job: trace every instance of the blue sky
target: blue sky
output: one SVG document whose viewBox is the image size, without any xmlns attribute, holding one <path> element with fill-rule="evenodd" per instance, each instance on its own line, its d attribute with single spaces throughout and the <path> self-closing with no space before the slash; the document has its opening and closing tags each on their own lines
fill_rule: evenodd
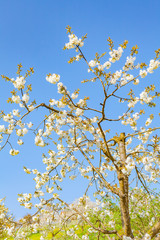
<svg viewBox="0 0 160 240">
<path fill-rule="evenodd" d="M 0 17 L 0 74 L 8 75 L 10 77 L 15 77 L 17 64 L 22 63 L 24 70 L 34 66 L 35 72 L 32 78 L 33 94 L 39 102 L 48 100 L 56 97 L 56 90 L 45 81 L 45 77 L 47 73 L 57 73 L 61 75 L 61 80 L 71 91 L 81 87 L 80 81 L 87 77 L 86 67 L 84 63 L 76 63 L 72 65 L 68 65 L 67 60 L 75 53 L 68 51 L 62 51 L 64 45 L 68 40 L 65 28 L 68 25 L 72 26 L 75 33 L 80 37 L 86 33 L 89 35 L 83 48 L 88 60 L 93 59 L 95 52 L 104 52 L 107 48 L 107 38 L 110 36 L 115 42 L 115 46 L 127 39 L 130 47 L 136 44 L 140 47 L 140 59 L 147 61 L 153 57 L 154 50 L 160 48 L 160 34 L 159 30 L 160 22 L 159 10 L 160 8 L 160 1 L 138 0 L 131 1 L 105 0 L 87 0 L 66 0 L 61 0 L 57 1 L 51 0 L 29 0 L 25 1 L 19 0 L 0 0 L 0 7 L 1 12 Z M 18 218 L 29 212 L 17 204 L 17 193 L 32 191 L 33 178 L 25 174 L 22 170 L 24 165 L 32 168 L 39 166 L 41 169 L 41 151 L 36 149 L 26 138 L 26 147 L 23 147 L 23 154 L 14 159 L 8 154 L 9 146 L 0 153 L 1 168 L 0 179 L 0 198 L 6 196 L 6 203 L 9 208 L 14 214 Z M 9 109 L 6 104 L 6 100 L 12 88 L 5 82 L 1 80 L 0 89 L 0 109 Z M 81 188 L 76 188 L 76 183 L 71 191 L 65 190 L 64 195 L 70 202 L 82 194 Z M 92 96 L 99 93 L 97 89 L 92 87 Z M 86 89 L 82 86 L 82 93 L 86 94 Z"/>
</svg>

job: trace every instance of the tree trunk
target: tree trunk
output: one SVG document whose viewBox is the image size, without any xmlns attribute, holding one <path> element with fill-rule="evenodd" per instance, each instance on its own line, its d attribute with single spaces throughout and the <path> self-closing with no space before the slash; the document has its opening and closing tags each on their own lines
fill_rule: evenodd
<svg viewBox="0 0 160 240">
<path fill-rule="evenodd" d="M 129 209 L 128 188 L 129 188 L 128 181 L 128 176 L 124 174 L 121 170 L 125 167 L 126 160 L 126 156 L 125 139 L 125 133 L 121 133 L 119 139 L 118 143 L 120 158 L 121 166 L 120 164 L 120 169 L 118 172 L 118 176 L 120 191 L 121 191 L 120 198 L 120 203 L 122 222 L 123 231 L 125 236 L 128 236 L 132 238 L 134 237 L 132 232 L 130 220 Z"/>
</svg>

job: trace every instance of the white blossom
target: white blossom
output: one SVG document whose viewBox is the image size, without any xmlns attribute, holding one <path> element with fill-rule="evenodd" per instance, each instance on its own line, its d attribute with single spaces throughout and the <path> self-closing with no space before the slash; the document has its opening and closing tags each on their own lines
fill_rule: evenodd
<svg viewBox="0 0 160 240">
<path fill-rule="evenodd" d="M 5 126 L 4 125 L 0 125 L 0 132 L 5 132 Z"/>
<path fill-rule="evenodd" d="M 19 96 L 15 95 L 12 96 L 12 101 L 18 104 L 19 102 L 20 104 L 21 100 Z"/>
<path fill-rule="evenodd" d="M 29 96 L 26 94 L 24 94 L 22 98 L 22 100 L 26 103 L 28 103 L 29 99 Z"/>
<path fill-rule="evenodd" d="M 111 66 L 111 62 L 107 61 L 103 64 L 103 68 L 109 69 Z"/>
<path fill-rule="evenodd" d="M 142 78 L 146 77 L 147 75 L 147 71 L 145 70 L 140 70 L 139 74 L 141 77 Z"/>
<path fill-rule="evenodd" d="M 25 85 L 25 81 L 26 82 L 24 78 L 25 77 L 17 77 L 15 81 L 13 81 L 13 83 L 14 87 L 18 89 L 18 90 L 23 89 L 24 89 Z"/>
<path fill-rule="evenodd" d="M 91 67 L 95 67 L 97 64 L 97 62 L 93 60 L 92 59 L 89 63 L 90 68 Z"/>
<path fill-rule="evenodd" d="M 50 75 L 52 74 L 48 75 L 47 74 L 46 79 L 47 81 L 53 84 L 57 84 L 55 83 L 59 82 L 60 78 L 60 75 L 56 74 L 54 74 Z"/>
<path fill-rule="evenodd" d="M 14 156 L 19 154 L 19 150 L 11 149 L 9 153 L 10 153 L 10 155 Z"/>
</svg>

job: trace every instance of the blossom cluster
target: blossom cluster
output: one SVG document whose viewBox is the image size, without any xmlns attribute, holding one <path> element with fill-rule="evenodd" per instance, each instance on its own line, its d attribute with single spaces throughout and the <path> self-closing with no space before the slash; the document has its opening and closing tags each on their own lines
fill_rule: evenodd
<svg viewBox="0 0 160 240">
<path fill-rule="evenodd" d="M 79 38 L 74 34 L 70 34 L 68 35 L 69 39 L 69 42 L 65 44 L 65 46 L 67 49 L 71 49 L 74 48 L 78 46 L 82 47 L 84 44 L 84 43 L 81 38 Z"/>
</svg>

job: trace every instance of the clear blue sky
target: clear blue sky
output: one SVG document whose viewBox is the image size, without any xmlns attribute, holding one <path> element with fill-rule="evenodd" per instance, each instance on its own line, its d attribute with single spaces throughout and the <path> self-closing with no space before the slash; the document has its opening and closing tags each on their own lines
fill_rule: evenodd
<svg viewBox="0 0 160 240">
<path fill-rule="evenodd" d="M 160 33 L 159 29 L 160 23 L 160 1 L 156 0 L 136 0 L 132 1 L 122 0 L 97 0 L 61 0 L 57 1 L 51 0 L 29 0 L 25 1 L 19 0 L 0 0 L 0 74 L 4 74 L 10 77 L 15 77 L 17 64 L 22 63 L 25 70 L 30 67 L 34 67 L 35 73 L 32 78 L 33 92 L 39 101 L 45 101 L 56 96 L 56 91 L 45 80 L 46 74 L 50 72 L 60 74 L 64 83 L 72 90 L 80 86 L 80 82 L 86 75 L 86 66 L 80 62 L 80 64 L 68 65 L 67 61 L 73 53 L 61 50 L 68 40 L 65 29 L 66 25 L 70 25 L 78 36 L 88 33 L 88 38 L 85 43 L 84 50 L 88 59 L 92 59 L 96 51 L 103 52 L 106 50 L 107 39 L 110 35 L 117 45 L 127 39 L 129 40 L 129 46 L 131 47 L 136 44 L 140 47 L 140 51 L 143 61 L 147 60 L 153 57 L 154 50 L 160 48 Z M 15 159 L 8 154 L 9 147 L 0 153 L 0 198 L 6 196 L 6 203 L 9 208 L 14 214 L 18 218 L 22 216 L 29 211 L 18 205 L 17 201 L 17 193 L 25 192 L 29 192 L 33 190 L 32 183 L 33 183 L 32 176 L 25 174 L 22 169 L 24 165 L 31 168 L 37 167 L 41 168 L 41 150 L 37 150 L 27 138 L 26 141 L 26 146 L 23 147 L 23 153 Z M 7 83 L 1 80 L 0 89 L 0 109 L 7 109 L 6 102 L 7 97 L 12 89 Z M 75 184 L 69 193 L 65 191 L 64 196 L 68 201 L 72 201 L 83 193 L 80 188 L 77 188 Z M 97 93 L 94 88 L 92 94 Z"/>
</svg>

